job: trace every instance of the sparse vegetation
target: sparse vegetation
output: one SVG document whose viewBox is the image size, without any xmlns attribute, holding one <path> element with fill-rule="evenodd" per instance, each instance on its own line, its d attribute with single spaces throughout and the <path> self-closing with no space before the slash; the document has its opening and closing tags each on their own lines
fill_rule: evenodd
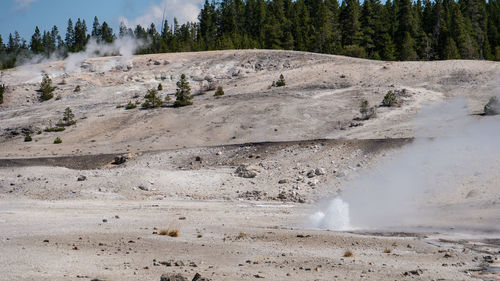
<svg viewBox="0 0 500 281">
<path fill-rule="evenodd" d="M 60 132 L 65 130 L 65 128 L 64 127 L 60 127 L 58 126 L 54 127 L 50 126 L 52 127 L 48 127 L 43 130 L 46 132 Z"/>
<path fill-rule="evenodd" d="M 370 107 L 369 103 L 367 100 L 363 100 L 360 105 L 360 110 L 359 110 L 362 116 L 363 121 L 364 120 L 367 120 L 376 116 L 376 112 L 375 107 Z"/>
<path fill-rule="evenodd" d="M 343 256 L 346 257 L 354 257 L 354 253 L 351 251 L 349 250 L 345 252 Z"/>
<path fill-rule="evenodd" d="M 57 95 L 55 99 L 56 100 L 61 100 L 62 98 L 62 96 L 61 95 Z"/>
<path fill-rule="evenodd" d="M 382 101 L 382 106 L 390 107 L 398 105 L 399 103 L 398 99 L 396 95 L 393 91 L 388 91 L 386 95 L 384 97 Z"/>
<path fill-rule="evenodd" d="M 484 107 L 484 114 L 487 115 L 496 115 L 500 113 L 500 103 L 497 97 L 495 96 L 494 96 L 490 98 L 488 102 Z"/>
<path fill-rule="evenodd" d="M 178 237 L 179 235 L 179 230 L 175 228 L 171 229 L 166 229 L 160 230 L 158 234 L 160 235 L 174 237 Z"/>
<path fill-rule="evenodd" d="M 248 237 L 248 234 L 243 232 L 240 232 L 236 237 L 236 239 L 243 239 Z"/>
<path fill-rule="evenodd" d="M 164 100 L 164 102 L 168 104 L 169 102 L 170 104 L 171 98 L 171 97 L 167 95 Z"/>
<path fill-rule="evenodd" d="M 3 104 L 4 100 L 4 94 L 6 87 L 3 83 L 1 86 L 0 84 L 0 104 Z"/>
<path fill-rule="evenodd" d="M 26 134 L 25 138 L 24 139 L 25 142 L 31 142 L 32 140 L 32 138 L 30 134 Z"/>
<path fill-rule="evenodd" d="M 120 104 L 116 106 L 117 109 L 122 108 L 125 106 Z"/>
<path fill-rule="evenodd" d="M 151 108 L 155 108 L 159 107 L 163 105 L 163 101 L 161 99 L 158 94 L 158 91 L 155 89 L 150 89 L 146 95 L 143 97 L 146 99 L 142 104 L 142 108 L 146 108 L 144 109 Z"/>
<path fill-rule="evenodd" d="M 81 91 L 81 89 L 80 85 L 77 85 L 74 90 L 75 94 L 76 93 Z"/>
<path fill-rule="evenodd" d="M 224 95 L 224 91 L 222 86 L 218 86 L 217 90 L 214 95 L 215 97 L 219 97 Z"/>
<path fill-rule="evenodd" d="M 392 253 L 392 250 L 387 248 L 387 249 L 384 250 L 384 253 L 388 254 Z"/>
<path fill-rule="evenodd" d="M 280 74 L 279 80 L 277 82 L 276 80 L 275 86 L 277 87 L 281 87 L 286 85 L 286 84 L 283 74 Z"/>
<path fill-rule="evenodd" d="M 56 124 L 58 127 L 62 127 L 69 126 L 76 124 L 76 120 L 74 120 L 75 115 L 73 113 L 70 107 L 67 107 L 64 112 L 63 115 L 62 121 L 60 121 Z"/>
<path fill-rule="evenodd" d="M 189 83 L 186 78 L 185 74 L 182 74 L 179 81 L 176 84 L 178 88 L 177 88 L 175 96 L 176 96 L 176 101 L 174 102 L 174 106 L 176 107 L 180 107 L 189 105 L 193 105 L 191 101 L 192 97 L 190 94 L 191 89 Z"/>
<path fill-rule="evenodd" d="M 133 104 L 132 101 L 129 101 L 127 105 L 125 107 L 126 110 L 134 109 L 138 107 L 137 106 L 134 102 Z"/>
<path fill-rule="evenodd" d="M 163 89 L 163 87 L 161 83 L 160 82 L 157 88 L 158 91 L 162 91 Z"/>
<path fill-rule="evenodd" d="M 54 95 L 53 93 L 56 88 L 52 86 L 52 81 L 48 75 L 49 74 L 44 74 L 42 81 L 40 85 L 40 89 L 37 91 L 41 93 L 41 95 L 40 97 L 42 101 L 46 101 L 52 99 Z"/>
<path fill-rule="evenodd" d="M 54 142 L 52 143 L 57 144 L 61 144 L 62 143 L 62 139 L 58 137 L 54 140 Z"/>
</svg>

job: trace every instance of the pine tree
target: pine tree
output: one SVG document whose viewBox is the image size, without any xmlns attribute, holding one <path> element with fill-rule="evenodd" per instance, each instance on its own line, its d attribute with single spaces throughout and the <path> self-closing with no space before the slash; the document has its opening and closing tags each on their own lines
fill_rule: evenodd
<svg viewBox="0 0 500 281">
<path fill-rule="evenodd" d="M 75 45 L 75 32 L 73 26 L 73 25 L 71 17 L 68 21 L 67 30 L 66 28 L 65 42 L 67 49 L 71 51 L 73 50 L 73 46 Z"/>
<path fill-rule="evenodd" d="M 101 27 L 98 19 L 96 15 L 94 18 L 92 29 L 91 36 L 95 38 L 99 41 L 102 39 L 101 32 Z"/>
<path fill-rule="evenodd" d="M 57 88 L 52 86 L 52 81 L 48 75 L 49 74 L 44 74 L 40 85 L 40 89 L 38 90 L 41 94 L 41 97 L 40 97 L 42 101 L 46 101 L 52 99 L 53 97 L 53 92 Z"/>
<path fill-rule="evenodd" d="M 35 31 L 31 38 L 30 48 L 33 53 L 38 54 L 43 52 L 44 50 L 43 51 L 42 37 L 39 29 L 38 26 L 36 26 Z"/>
<path fill-rule="evenodd" d="M 63 115 L 63 120 L 62 125 L 65 126 L 70 126 L 76 124 L 76 120 L 74 120 L 75 115 L 73 113 L 70 107 L 67 107 L 64 112 Z"/>
<path fill-rule="evenodd" d="M 115 36 L 111 27 L 108 25 L 106 21 L 104 21 L 101 27 L 100 36 L 101 34 L 101 39 L 102 41 L 107 43 L 111 43 L 115 40 Z"/>
<path fill-rule="evenodd" d="M 177 87 L 176 94 L 175 93 L 176 99 L 174 103 L 174 107 L 181 107 L 183 106 L 192 105 L 191 101 L 192 97 L 190 94 L 191 87 L 190 89 L 189 83 L 186 79 L 186 75 L 182 74 L 179 81 L 176 83 Z"/>
<path fill-rule="evenodd" d="M 158 91 L 155 89 L 150 89 L 146 95 L 143 97 L 146 99 L 144 103 L 142 105 L 143 108 L 155 108 L 159 107 L 163 105 L 163 101 L 161 99 L 158 95 Z"/>
<path fill-rule="evenodd" d="M 344 47 L 350 45 L 359 45 L 361 42 L 362 34 L 361 29 L 361 25 L 359 21 L 360 17 L 360 5 L 358 0 L 347 0 L 342 2 L 341 11 L 339 16 L 339 20 L 341 25 L 342 33 L 342 46 Z"/>
</svg>

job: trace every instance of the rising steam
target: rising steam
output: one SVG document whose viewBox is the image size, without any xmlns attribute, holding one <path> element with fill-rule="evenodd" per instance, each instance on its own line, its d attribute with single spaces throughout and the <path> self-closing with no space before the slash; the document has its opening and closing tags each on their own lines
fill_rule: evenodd
<svg viewBox="0 0 500 281">
<path fill-rule="evenodd" d="M 112 60 L 99 71 L 107 71 L 117 65 L 125 65 L 130 59 L 138 48 L 144 45 L 144 42 L 135 39 L 130 37 L 124 37 L 115 40 L 113 43 L 105 44 L 98 43 L 95 39 L 92 39 L 88 42 L 84 51 L 77 53 L 72 53 L 65 59 L 66 63 L 65 69 L 67 73 L 76 71 L 86 59 L 96 57 L 114 55 L 118 55 L 121 57 Z"/>
<path fill-rule="evenodd" d="M 356 179 L 345 184 L 342 195 L 332 200 L 328 206 L 311 217 L 317 228 L 344 230 L 351 228 L 401 229 L 418 227 L 441 228 L 446 227 L 490 229 L 498 224 L 498 215 L 494 214 L 495 204 L 500 204 L 500 198 L 495 190 L 495 177 L 499 177 L 500 165 L 500 120 L 494 117 L 482 117 L 472 116 L 468 113 L 466 99 L 455 99 L 423 109 L 415 121 L 416 139 L 391 159 Z M 493 209 L 492 220 L 480 220 L 476 214 L 483 214 L 489 209 Z"/>
</svg>

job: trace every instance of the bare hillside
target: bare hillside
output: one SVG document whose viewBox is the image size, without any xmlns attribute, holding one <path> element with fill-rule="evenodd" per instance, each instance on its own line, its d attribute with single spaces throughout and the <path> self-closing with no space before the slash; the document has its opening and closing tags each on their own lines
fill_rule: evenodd
<svg viewBox="0 0 500 281">
<path fill-rule="evenodd" d="M 0 109 L 0 264 L 3 268 L 0 280 L 161 280 L 218 280 L 494 280 L 500 280 L 500 149 L 500 116 L 482 116 L 484 106 L 491 96 L 499 95 L 500 62 L 476 61 L 384 62 L 299 52 L 259 50 L 242 50 L 133 56 L 129 61 L 121 57 L 91 58 L 81 62 L 61 61 L 20 67 L 0 72 L 0 82 L 8 87 Z M 194 97 L 192 106 L 173 108 L 177 83 L 182 73 L 187 76 Z M 172 97 L 168 105 L 153 109 L 140 109 L 147 91 L 162 83 L 161 98 Z M 43 72 L 49 74 L 56 88 L 53 99 L 41 103 L 38 92 Z M 54 127 L 69 106 L 77 123 L 61 132 L 45 132 L 46 128 Z M 364 120 L 360 113 L 360 103 L 367 99 L 377 116 Z M 388 90 L 396 94 L 399 104 L 389 107 L 380 106 Z M 272 86 L 282 73 L 287 84 L 281 88 Z M 222 86 L 226 95 L 213 97 L 217 86 Z M 139 107 L 127 110 L 123 107 L 131 101 Z M 25 142 L 25 134 L 30 134 L 33 141 Z M 57 136 L 63 143 L 53 144 Z"/>
<path fill-rule="evenodd" d="M 383 62 L 297 52 L 249 50 L 183 53 L 135 56 L 124 64 L 117 64 L 118 58 L 114 57 L 88 59 L 71 72 L 66 73 L 68 66 L 65 61 L 20 68 L 2 72 L 1 79 L 8 87 L 5 104 L 0 107 L 1 157 L 98 154 L 120 152 L 129 152 L 268 141 L 286 141 L 326 138 L 339 139 L 413 137 L 410 122 L 422 104 L 455 96 L 466 96 L 470 101 L 473 113 L 478 112 L 498 85 L 497 79 L 500 67 L 498 63 L 481 61 L 403 62 Z M 178 78 L 184 73 L 188 76 L 194 96 L 194 106 L 182 108 L 164 108 L 152 110 L 126 110 L 116 106 L 142 100 L 148 89 L 163 85 L 162 97 L 174 95 Z M 378 108 L 378 118 L 363 122 L 352 121 L 359 116 L 359 102 L 366 98 L 372 105 L 379 105 L 387 90 L 399 91 L 404 89 L 406 94 L 401 108 Z M 61 133 L 36 133 L 61 119 L 65 107 L 71 107 L 76 116 L 77 124 Z M 41 70 L 48 72 L 57 88 L 54 93 L 62 99 L 39 102 L 37 90 L 41 79 Z M 210 84 L 223 86 L 226 95 L 218 100 L 213 96 L 214 91 L 205 91 Z M 287 83 L 285 87 L 269 87 L 282 73 Z M 31 131 L 35 141 L 26 145 L 22 132 Z M 57 135 L 64 141 L 56 147 L 51 143 Z M 78 84 L 82 92 L 73 92 Z"/>
</svg>

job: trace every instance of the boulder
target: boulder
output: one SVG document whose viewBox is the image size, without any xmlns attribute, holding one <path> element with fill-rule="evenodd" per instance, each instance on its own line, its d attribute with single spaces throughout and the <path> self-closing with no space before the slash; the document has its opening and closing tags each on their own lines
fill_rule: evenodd
<svg viewBox="0 0 500 281">
<path fill-rule="evenodd" d="M 77 179 L 77 181 L 85 181 L 87 179 L 86 176 L 82 175 L 80 175 Z"/>
<path fill-rule="evenodd" d="M 324 169 L 322 168 L 316 168 L 315 171 L 315 175 L 325 175 L 326 173 Z"/>
</svg>

